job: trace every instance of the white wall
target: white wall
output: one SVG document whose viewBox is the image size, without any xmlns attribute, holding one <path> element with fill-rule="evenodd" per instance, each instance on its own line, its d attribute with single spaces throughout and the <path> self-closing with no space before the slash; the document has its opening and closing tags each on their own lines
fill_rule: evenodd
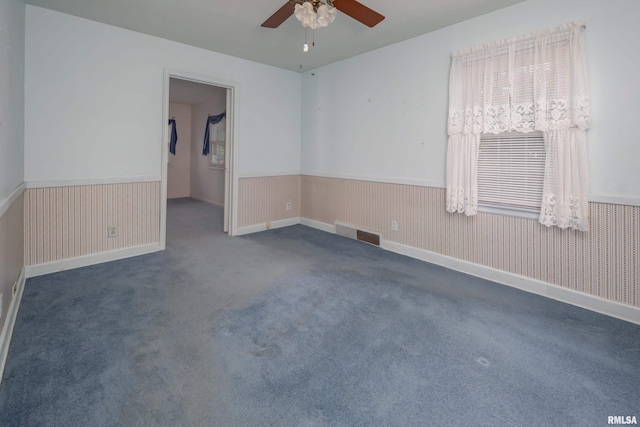
<svg viewBox="0 0 640 427">
<path fill-rule="evenodd" d="M 304 73 L 303 83 L 301 168 L 303 173 L 445 187 L 446 134 L 450 53 L 460 49 L 557 26 L 563 23 L 581 19 L 587 24 L 585 39 L 592 93 L 592 126 L 588 133 L 592 199 L 610 200 L 620 196 L 625 201 L 640 205 L 640 136 L 632 131 L 637 100 L 640 96 L 640 54 L 640 43 L 636 22 L 640 14 L 640 2 L 636 0 L 529 0 L 522 3 L 403 42 Z"/>
<path fill-rule="evenodd" d="M 207 156 L 202 155 L 202 151 L 208 115 L 217 115 L 225 111 L 226 103 L 226 89 L 222 88 L 210 87 L 209 89 L 210 93 L 209 98 L 204 102 L 192 106 L 192 125 L 191 172 L 191 196 L 198 199 L 222 206 L 224 205 L 224 169 L 216 168 L 211 168 L 211 155 Z"/>
<path fill-rule="evenodd" d="M 77 180 L 122 177 L 161 177 L 161 147 L 166 125 L 162 123 L 163 81 L 165 68 L 239 84 L 238 123 L 239 174 L 269 174 L 285 171 L 300 172 L 300 77 L 298 73 L 275 68 L 33 6 L 27 5 L 26 9 L 25 136 L 25 175 L 27 181 Z"/>
<path fill-rule="evenodd" d="M 27 181 L 37 181 L 135 176 L 159 176 L 162 134 L 162 81 L 164 68 L 239 82 L 239 176 L 296 173 L 301 169 L 306 173 L 444 186 L 446 145 L 446 117 L 450 53 L 455 50 L 555 26 L 576 19 L 583 19 L 588 27 L 585 34 L 592 89 L 593 119 L 588 135 L 592 194 L 596 197 L 618 195 L 635 200 L 640 199 L 640 143 L 627 124 L 633 123 L 634 101 L 640 93 L 638 74 L 640 38 L 635 35 L 635 20 L 640 14 L 640 2 L 633 0 L 532 0 L 347 60 L 303 74 L 301 98 L 298 74 L 28 5 L 26 9 L 25 140 L 25 176 Z M 2 187 L 9 187 L 20 180 L 20 162 L 12 161 L 20 155 L 19 149 L 2 163 Z M 302 149 L 299 142 L 302 122 Z"/>
<path fill-rule="evenodd" d="M 167 198 L 181 198 L 190 196 L 191 176 L 191 132 L 192 110 L 191 106 L 182 104 L 169 103 L 169 117 L 175 118 L 178 138 L 175 155 L 168 153 L 169 161 L 167 171 Z"/>
<path fill-rule="evenodd" d="M 25 7 L 23 2 L 18 0 L 0 0 L 0 203 L 9 196 L 24 180 L 24 58 Z"/>
</svg>

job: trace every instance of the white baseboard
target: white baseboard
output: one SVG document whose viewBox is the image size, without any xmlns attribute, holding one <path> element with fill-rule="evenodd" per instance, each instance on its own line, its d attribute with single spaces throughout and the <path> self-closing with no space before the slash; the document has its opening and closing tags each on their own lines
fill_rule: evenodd
<svg viewBox="0 0 640 427">
<path fill-rule="evenodd" d="M 458 271 L 553 299 L 640 325 L 640 308 L 634 307 L 555 285 L 542 281 L 477 264 L 409 246 L 382 240 L 381 245 L 384 249 L 452 269 Z"/>
<path fill-rule="evenodd" d="M 23 268 L 19 276 L 18 281 L 17 291 L 10 304 L 0 337 L 0 385 L 2 380 L 14 328 L 26 280 L 25 269 Z"/>
<path fill-rule="evenodd" d="M 300 224 L 323 231 L 331 233 L 336 234 L 336 230 L 335 225 L 332 225 L 318 221 L 305 218 L 300 218 Z"/>
<path fill-rule="evenodd" d="M 258 232 L 265 231 L 269 229 L 273 229 L 286 227 L 298 224 L 300 223 L 300 217 L 295 217 L 282 220 L 272 221 L 269 228 L 266 223 L 257 224 L 243 227 L 239 227 L 235 236 L 239 236 Z"/>
<path fill-rule="evenodd" d="M 381 239 L 381 247 L 386 250 L 435 264 L 474 276 L 492 281 L 563 302 L 640 325 L 640 308 L 619 303 L 538 280 L 466 261 L 429 251 Z M 325 232 L 335 233 L 335 226 L 304 218 L 300 218 L 300 223 Z"/>
<path fill-rule="evenodd" d="M 208 204 L 224 208 L 224 203 L 221 203 L 210 200 L 195 196 L 188 196 L 188 197 L 196 200 L 201 201 Z"/>
<path fill-rule="evenodd" d="M 45 263 L 28 266 L 25 267 L 26 278 L 62 271 L 112 261 L 136 256 L 156 252 L 162 250 L 160 243 L 155 243 L 138 246 L 93 254 Z"/>
</svg>

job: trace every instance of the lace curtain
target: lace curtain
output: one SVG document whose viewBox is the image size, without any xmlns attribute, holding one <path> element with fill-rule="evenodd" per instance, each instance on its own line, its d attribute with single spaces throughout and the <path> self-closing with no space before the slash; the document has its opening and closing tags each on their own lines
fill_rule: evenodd
<svg viewBox="0 0 640 427">
<path fill-rule="evenodd" d="M 583 22 L 574 22 L 558 28 L 453 53 L 450 77 L 450 104 L 448 125 L 447 184 L 447 211 L 473 215 L 477 213 L 477 177 L 476 170 L 479 141 L 481 133 L 526 132 L 537 130 L 544 132 L 546 152 L 545 178 L 540 222 L 548 226 L 556 225 L 562 228 L 588 229 L 588 181 L 586 155 L 586 132 L 590 119 L 590 105 L 586 65 L 582 35 Z"/>
</svg>

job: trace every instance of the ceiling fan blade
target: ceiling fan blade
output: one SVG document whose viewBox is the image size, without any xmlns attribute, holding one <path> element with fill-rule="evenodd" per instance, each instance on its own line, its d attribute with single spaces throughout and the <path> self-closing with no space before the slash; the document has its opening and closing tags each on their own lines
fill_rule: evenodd
<svg viewBox="0 0 640 427">
<path fill-rule="evenodd" d="M 341 12 L 361 22 L 369 27 L 373 27 L 385 19 L 385 17 L 355 0 L 333 0 L 333 5 Z"/>
<path fill-rule="evenodd" d="M 287 19 L 294 13 L 296 1 L 287 1 L 283 6 L 264 22 L 261 26 L 267 28 L 277 28 Z"/>
</svg>

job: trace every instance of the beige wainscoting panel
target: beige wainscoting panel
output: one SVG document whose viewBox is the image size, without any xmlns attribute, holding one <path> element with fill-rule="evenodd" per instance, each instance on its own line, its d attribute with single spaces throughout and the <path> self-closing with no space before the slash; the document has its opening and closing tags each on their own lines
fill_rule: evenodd
<svg viewBox="0 0 640 427">
<path fill-rule="evenodd" d="M 336 221 L 345 224 L 357 224 L 362 230 L 377 232 L 381 230 L 384 218 L 382 187 L 378 183 L 366 181 L 350 180 L 339 179 L 336 185 L 337 194 L 336 203 Z"/>
<path fill-rule="evenodd" d="M 301 216 L 305 218 L 314 219 L 321 222 L 329 224 L 333 224 L 337 216 L 336 205 L 337 201 L 336 196 L 336 186 L 338 180 L 331 178 L 305 176 L 301 176 L 301 188 L 305 189 L 301 193 Z"/>
<path fill-rule="evenodd" d="M 130 183 L 41 188 L 27 189 L 25 197 L 25 265 L 34 265 L 119 249 L 132 247 L 159 242 L 160 214 L 160 182 Z M 108 226 L 117 226 L 117 236 L 109 238 L 107 234 Z"/>
<path fill-rule="evenodd" d="M 262 224 L 267 222 L 300 217 L 300 175 L 286 175 L 284 176 L 274 176 L 243 178 L 239 179 L 239 203 L 238 222 L 240 227 Z M 287 203 L 291 203 L 291 210 L 286 209 Z"/>
<path fill-rule="evenodd" d="M 597 203 L 590 203 L 590 231 L 586 233 L 544 226 L 535 220 L 482 213 L 473 217 L 447 213 L 445 207 L 445 190 L 440 188 L 307 176 L 301 178 L 302 217 L 330 224 L 337 221 L 382 234 L 385 240 L 410 246 L 539 280 L 620 303 L 640 307 L 639 287 L 640 243 L 640 207 Z M 398 221 L 398 231 L 391 231 L 391 220 Z"/>
</svg>

